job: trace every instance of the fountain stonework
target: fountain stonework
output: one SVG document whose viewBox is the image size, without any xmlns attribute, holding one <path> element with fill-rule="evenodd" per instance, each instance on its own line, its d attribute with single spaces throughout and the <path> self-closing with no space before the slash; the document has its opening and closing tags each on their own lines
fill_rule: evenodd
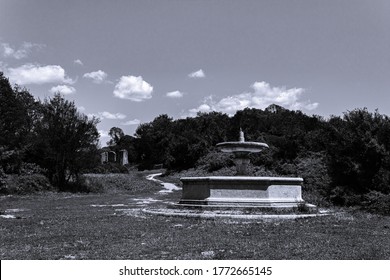
<svg viewBox="0 0 390 280">
<path fill-rule="evenodd" d="M 217 144 L 217 147 L 223 152 L 233 153 L 237 171 L 236 176 L 184 177 L 181 178 L 182 184 L 182 196 L 177 206 L 184 207 L 200 207 L 204 208 L 227 207 L 238 208 L 242 207 L 272 209 L 293 209 L 305 205 L 313 209 L 314 205 L 305 204 L 301 194 L 301 190 L 303 182 L 303 178 L 285 177 L 262 177 L 246 176 L 247 172 L 246 168 L 249 163 L 249 154 L 260 152 L 269 146 L 265 143 L 253 142 L 246 142 L 244 138 L 244 133 L 240 130 L 240 140 L 237 142 L 226 142 Z"/>
</svg>

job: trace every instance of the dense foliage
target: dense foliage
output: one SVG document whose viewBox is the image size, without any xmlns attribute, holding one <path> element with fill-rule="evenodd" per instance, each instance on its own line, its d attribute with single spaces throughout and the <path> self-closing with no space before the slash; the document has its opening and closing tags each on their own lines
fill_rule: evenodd
<svg viewBox="0 0 390 280">
<path fill-rule="evenodd" d="M 219 112 L 200 113 L 195 117 L 174 120 L 167 115 L 160 115 L 150 122 L 139 125 L 134 136 L 127 135 L 118 127 L 112 127 L 109 133 L 111 137 L 106 148 L 117 153 L 124 148 L 128 152 L 130 165 L 137 165 L 140 170 L 163 166 L 171 171 L 187 170 L 193 168 L 206 172 L 227 172 L 230 176 L 232 168 L 232 156 L 220 154 L 215 147 L 218 142 L 237 141 L 240 128 L 245 132 L 246 140 L 265 142 L 271 147 L 259 154 L 251 154 L 252 170 L 253 175 L 301 176 L 305 179 L 304 190 L 305 194 L 315 198 L 312 202 L 320 204 L 333 203 L 341 205 L 360 205 L 370 209 L 387 209 L 390 198 L 390 118 L 377 112 L 369 112 L 364 108 L 346 112 L 342 117 L 336 116 L 325 119 L 319 116 L 309 116 L 299 111 L 291 111 L 276 105 L 272 105 L 264 110 L 247 108 L 231 116 Z M 87 170 L 105 173 L 115 170 L 119 172 L 128 170 L 115 162 L 99 166 L 98 133 L 96 127 L 98 120 L 88 118 L 77 111 L 75 104 L 58 95 L 42 102 L 35 100 L 29 92 L 16 86 L 12 88 L 6 77 L 0 72 L 0 189 L 4 190 L 8 174 L 18 174 L 24 176 L 38 173 L 46 175 L 54 186 L 61 190 L 67 189 L 72 180 L 76 182 L 80 174 Z"/>
<path fill-rule="evenodd" d="M 40 109 L 41 118 L 36 127 L 36 132 L 39 136 L 35 143 L 34 150 L 35 158 L 39 165 L 48 170 L 48 174 L 51 181 L 62 190 L 66 189 L 71 178 L 77 177 L 82 169 L 95 164 L 91 159 L 95 160 L 94 155 L 97 151 L 97 147 L 99 136 L 96 126 L 98 121 L 94 118 L 90 119 L 85 115 L 78 112 L 74 103 L 66 100 L 57 93 L 53 98 L 44 101 Z"/>
<path fill-rule="evenodd" d="M 197 117 L 174 120 L 166 115 L 160 115 L 151 122 L 140 124 L 132 141 L 121 147 L 135 151 L 135 163 L 139 164 L 140 169 L 152 168 L 155 164 L 162 164 L 170 170 L 181 170 L 196 167 L 206 168 L 206 173 L 232 166 L 231 157 L 222 155 L 216 151 L 215 144 L 225 141 L 237 141 L 240 127 L 244 130 L 247 141 L 259 141 L 267 143 L 271 148 L 259 154 L 252 154 L 253 171 L 255 175 L 268 174 L 287 176 L 300 176 L 305 179 L 304 192 L 317 198 L 316 203 L 325 204 L 319 197 L 340 205 L 360 205 L 387 201 L 390 190 L 390 122 L 388 117 L 377 112 L 371 113 L 365 109 L 357 109 L 344 113 L 343 117 L 333 116 L 326 120 L 319 116 L 309 116 L 299 111 L 291 111 L 276 105 L 272 105 L 264 110 L 250 109 L 239 111 L 232 117 L 221 113 L 199 113 Z"/>
<path fill-rule="evenodd" d="M 78 112 L 74 103 L 66 100 L 58 94 L 44 102 L 38 101 L 26 90 L 16 86 L 12 88 L 7 78 L 0 72 L 0 170 L 3 178 L 8 174 L 16 174 L 20 176 L 20 182 L 30 181 L 38 185 L 44 181 L 41 177 L 32 175 L 37 174 L 46 175 L 54 186 L 60 190 L 68 190 L 71 180 L 75 181 L 82 170 L 96 164 L 97 145 L 99 136 L 96 126 L 98 120 L 94 118 L 90 120 L 84 115 Z M 0 188 L 4 194 L 12 188 L 6 179 L 0 181 Z M 39 187 L 34 185 L 35 190 Z"/>
<path fill-rule="evenodd" d="M 8 80 L 3 75 L 0 71 L 0 167 L 4 169 L 5 172 L 10 173 L 18 172 L 25 157 L 26 152 L 31 148 L 32 138 L 34 138 L 34 129 L 38 119 L 39 103 L 35 101 L 32 95 L 25 90 L 18 87 L 12 88 Z"/>
</svg>

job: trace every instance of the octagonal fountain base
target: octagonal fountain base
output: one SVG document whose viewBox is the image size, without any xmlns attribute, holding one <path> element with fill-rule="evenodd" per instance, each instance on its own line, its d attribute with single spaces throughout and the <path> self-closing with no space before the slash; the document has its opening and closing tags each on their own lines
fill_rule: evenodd
<svg viewBox="0 0 390 280">
<path fill-rule="evenodd" d="M 231 176 L 212 176 L 210 177 L 184 177 L 180 179 L 183 183 L 182 190 L 182 196 L 177 206 L 182 207 L 219 208 L 255 208 L 281 210 L 296 209 L 304 207 L 311 212 L 317 208 L 314 205 L 306 204 L 302 198 L 301 191 L 301 187 L 303 182 L 303 178 L 281 177 L 267 177 Z"/>
</svg>

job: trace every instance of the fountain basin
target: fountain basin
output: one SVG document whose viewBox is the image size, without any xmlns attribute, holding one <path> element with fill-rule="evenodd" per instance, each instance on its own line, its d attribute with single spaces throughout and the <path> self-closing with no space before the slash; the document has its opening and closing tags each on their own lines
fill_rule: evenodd
<svg viewBox="0 0 390 280">
<path fill-rule="evenodd" d="M 180 179 L 183 183 L 182 192 L 182 196 L 178 205 L 187 206 L 201 206 L 239 207 L 264 208 L 295 208 L 305 203 L 301 196 L 302 178 L 282 177 L 273 177 L 225 176 L 211 176 L 209 177 L 184 177 Z"/>
<path fill-rule="evenodd" d="M 248 157 L 250 153 L 256 153 L 260 152 L 264 149 L 269 147 L 267 144 L 258 142 L 245 142 L 244 139 L 242 131 L 242 141 L 236 142 L 223 142 L 216 145 L 222 152 L 233 153 L 234 157 L 234 164 L 235 162 L 237 172 L 236 175 L 241 176 L 248 175 L 247 171 L 247 167 L 250 161 Z"/>
<path fill-rule="evenodd" d="M 267 144 L 258 142 L 223 142 L 216 145 L 222 152 L 236 153 L 234 152 L 243 153 L 255 153 L 260 152 L 264 149 L 269 147 Z"/>
</svg>

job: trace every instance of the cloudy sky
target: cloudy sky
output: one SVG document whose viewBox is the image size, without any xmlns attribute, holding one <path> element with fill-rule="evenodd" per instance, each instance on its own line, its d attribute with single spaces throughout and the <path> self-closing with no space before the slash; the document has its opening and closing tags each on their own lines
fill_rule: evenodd
<svg viewBox="0 0 390 280">
<path fill-rule="evenodd" d="M 33 95 L 42 99 L 52 96 L 56 92 L 60 92 L 75 103 L 85 114 L 98 116 L 101 120 L 99 126 L 104 144 L 108 139 L 105 135 L 112 126 L 120 127 L 131 136 L 140 122 L 148 122 L 163 112 L 175 118 L 197 115 L 197 111 L 219 111 L 231 114 L 246 107 L 264 108 L 273 103 L 292 109 L 327 117 L 332 114 L 339 115 L 348 110 L 365 107 L 390 115 L 390 0 L 328 0 L 278 0 L 274 1 L 250 0 L 196 0 L 132 0 L 101 1 L 97 0 L 0 0 L 0 68 L 12 82 L 28 88 Z"/>
</svg>

